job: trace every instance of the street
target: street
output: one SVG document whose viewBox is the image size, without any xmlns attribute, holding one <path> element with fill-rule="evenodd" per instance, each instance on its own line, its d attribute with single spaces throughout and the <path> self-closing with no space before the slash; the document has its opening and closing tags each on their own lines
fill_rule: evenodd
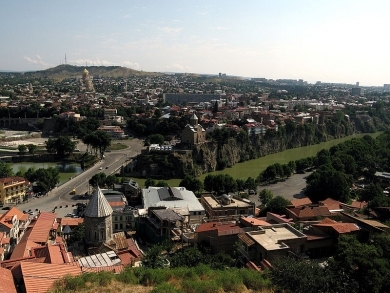
<svg viewBox="0 0 390 293">
<path fill-rule="evenodd" d="M 105 173 L 107 175 L 114 173 L 124 164 L 126 160 L 129 160 L 141 152 L 143 145 L 143 141 L 136 139 L 122 141 L 120 142 L 129 146 L 127 149 L 117 151 L 107 152 L 105 154 L 105 158 L 90 168 L 79 174 L 63 184 L 47 193 L 47 195 L 42 197 L 29 199 L 28 201 L 17 205 L 18 210 L 33 210 L 38 209 L 44 212 L 51 212 L 56 207 L 71 205 L 79 202 L 83 202 L 83 200 L 78 199 L 78 195 L 83 194 L 88 191 L 92 191 L 92 187 L 89 186 L 89 179 L 95 174 L 101 172 Z M 79 145 L 80 151 L 85 151 L 85 146 Z M 76 195 L 70 194 L 73 189 L 76 189 Z M 102 170 L 98 170 L 101 166 Z"/>
</svg>

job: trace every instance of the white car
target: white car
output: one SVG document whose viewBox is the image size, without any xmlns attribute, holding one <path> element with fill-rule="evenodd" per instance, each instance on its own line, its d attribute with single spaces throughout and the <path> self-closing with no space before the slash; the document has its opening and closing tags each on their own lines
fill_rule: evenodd
<svg viewBox="0 0 390 293">
<path fill-rule="evenodd" d="M 101 167 L 99 167 L 99 170 L 103 170 L 103 168 Z"/>
</svg>

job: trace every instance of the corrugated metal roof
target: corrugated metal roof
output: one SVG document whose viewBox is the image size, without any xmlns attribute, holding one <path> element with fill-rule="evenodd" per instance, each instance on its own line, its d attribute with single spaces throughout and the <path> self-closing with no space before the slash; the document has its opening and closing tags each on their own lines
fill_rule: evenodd
<svg viewBox="0 0 390 293">
<path fill-rule="evenodd" d="M 110 216 L 113 212 L 113 211 L 107 200 L 103 194 L 100 188 L 98 187 L 94 192 L 91 199 L 88 204 L 86 208 L 84 213 L 85 217 L 90 217 L 94 218 L 99 217 L 105 217 Z"/>
</svg>

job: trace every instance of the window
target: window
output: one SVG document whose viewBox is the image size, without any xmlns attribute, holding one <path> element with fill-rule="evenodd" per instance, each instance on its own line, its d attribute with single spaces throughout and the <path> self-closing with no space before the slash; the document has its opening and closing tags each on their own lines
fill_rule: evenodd
<svg viewBox="0 0 390 293">
<path fill-rule="evenodd" d="M 120 226 L 120 229 L 123 229 L 123 224 L 118 225 Z"/>
<path fill-rule="evenodd" d="M 115 230 L 119 229 L 118 228 L 118 224 L 115 224 Z"/>
</svg>

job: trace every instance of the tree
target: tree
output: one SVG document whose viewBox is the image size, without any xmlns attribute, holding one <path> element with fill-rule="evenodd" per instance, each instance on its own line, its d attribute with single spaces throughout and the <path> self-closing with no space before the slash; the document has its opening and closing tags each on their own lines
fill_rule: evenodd
<svg viewBox="0 0 390 293">
<path fill-rule="evenodd" d="M 144 184 L 145 186 L 145 188 L 149 188 L 151 186 L 156 186 L 156 184 L 155 180 L 151 179 L 152 178 L 147 178 Z"/>
<path fill-rule="evenodd" d="M 168 183 L 166 181 L 162 180 L 161 180 L 156 183 L 156 187 L 169 187 Z"/>
<path fill-rule="evenodd" d="M 105 173 L 101 172 L 100 172 L 96 174 L 92 176 L 93 177 L 89 180 L 89 184 L 94 187 L 100 186 L 98 187 L 104 187 L 106 184 L 106 179 L 107 177 Z"/>
<path fill-rule="evenodd" d="M 49 138 L 49 140 L 45 142 L 47 151 L 50 153 L 56 153 L 61 156 L 68 155 L 73 153 L 77 143 L 71 140 L 70 137 L 66 136 L 62 136 L 57 139 L 55 139 Z"/>
<path fill-rule="evenodd" d="M 18 150 L 20 154 L 23 154 L 27 152 L 27 148 L 26 145 L 22 144 L 21 144 L 19 145 L 18 146 Z"/>
<path fill-rule="evenodd" d="M 116 184 L 119 183 L 119 180 L 117 176 L 113 175 L 108 175 L 105 180 L 105 186 L 107 186 L 109 188 L 113 188 L 115 183 Z"/>
<path fill-rule="evenodd" d="M 38 147 L 36 146 L 38 145 L 32 144 L 28 144 L 27 146 L 29 154 L 34 155 L 34 154 L 36 151 Z"/>
<path fill-rule="evenodd" d="M 2 161 L 0 161 L 0 178 L 4 178 L 8 177 L 13 176 L 14 173 L 12 169 L 9 165 Z"/>
<path fill-rule="evenodd" d="M 46 169 L 40 168 L 36 170 L 35 175 L 37 186 L 38 186 L 42 189 L 44 193 L 46 193 L 55 187 L 59 182 L 60 177 L 59 176 L 59 172 L 56 168 L 50 167 Z"/>
<path fill-rule="evenodd" d="M 290 204 L 290 202 L 285 198 L 281 196 L 275 196 L 277 197 L 273 197 L 267 204 L 267 210 L 268 210 L 273 213 L 280 214 L 284 214 L 286 206 Z"/>
<path fill-rule="evenodd" d="M 267 203 L 269 203 L 273 198 L 274 197 L 272 191 L 271 191 L 268 189 L 264 189 L 260 192 L 259 197 L 259 198 L 263 205 L 267 205 Z"/>
<path fill-rule="evenodd" d="M 179 186 L 185 187 L 188 190 L 193 191 L 195 195 L 199 195 L 200 193 L 203 189 L 203 183 L 198 179 L 192 176 L 187 175 L 179 184 Z"/>
<path fill-rule="evenodd" d="M 248 177 L 246 181 L 245 182 L 245 188 L 251 190 L 255 190 L 256 192 L 257 188 L 257 185 L 255 179 L 251 177 Z"/>
<path fill-rule="evenodd" d="M 147 139 L 150 145 L 151 144 L 157 144 L 161 145 L 164 144 L 164 136 L 160 134 L 151 134 L 153 135 L 149 135 L 148 139 Z"/>
<path fill-rule="evenodd" d="M 309 197 L 312 202 L 317 202 L 325 199 L 329 197 L 333 199 L 338 200 L 345 203 L 348 203 L 350 196 L 350 186 L 352 182 L 350 177 L 344 173 L 334 170 L 331 165 L 324 165 L 315 171 L 307 177 L 307 186 L 305 194 Z"/>
</svg>

